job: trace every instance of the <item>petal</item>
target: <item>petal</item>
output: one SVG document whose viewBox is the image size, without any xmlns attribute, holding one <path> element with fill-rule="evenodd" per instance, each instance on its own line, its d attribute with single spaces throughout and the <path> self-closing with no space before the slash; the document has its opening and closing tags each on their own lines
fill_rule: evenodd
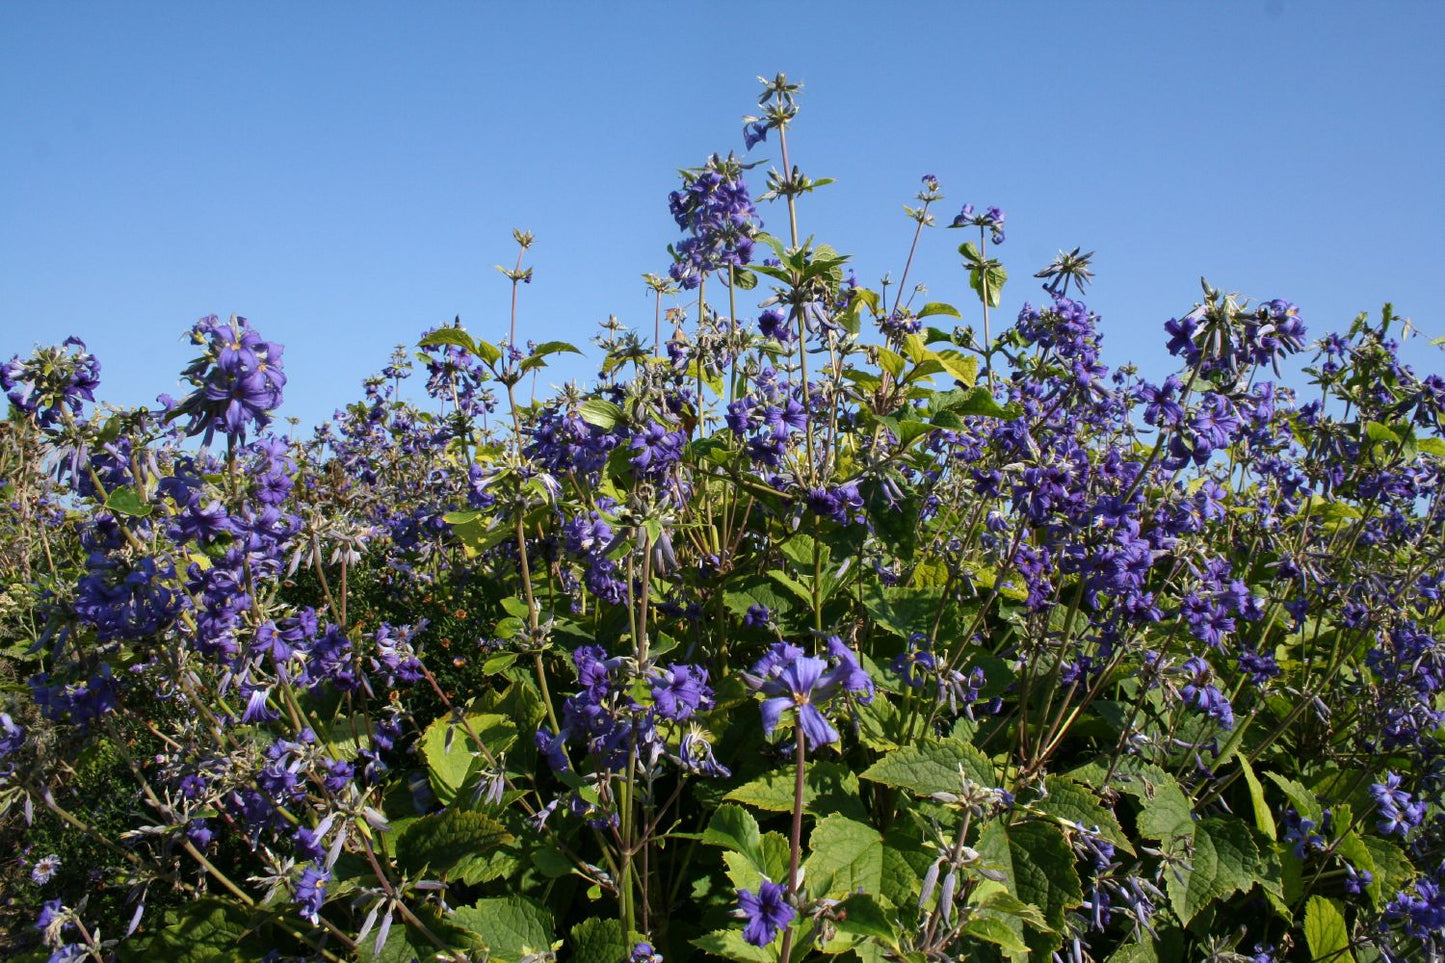
<svg viewBox="0 0 1445 963">
<path fill-rule="evenodd" d="M 828 667 L 826 661 L 818 658 L 805 656 L 797 658 L 784 671 L 784 677 L 797 695 L 810 695 Z"/>
<path fill-rule="evenodd" d="M 765 700 L 761 705 L 761 711 L 764 731 L 765 735 L 771 735 L 776 727 L 783 711 L 793 704 L 792 700 L 785 695 Z"/>
<path fill-rule="evenodd" d="M 799 718 L 810 747 L 814 748 L 840 741 L 840 736 L 816 707 L 809 703 L 799 707 Z"/>
</svg>

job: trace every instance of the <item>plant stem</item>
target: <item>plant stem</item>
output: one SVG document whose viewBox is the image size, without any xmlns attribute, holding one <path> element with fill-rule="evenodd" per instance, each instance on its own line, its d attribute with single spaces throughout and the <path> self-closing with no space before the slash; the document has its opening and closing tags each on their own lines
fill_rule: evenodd
<svg viewBox="0 0 1445 963">
<path fill-rule="evenodd" d="M 797 893 L 800 862 L 805 785 L 806 741 L 801 719 L 795 722 L 795 779 L 790 842 L 790 855 L 787 895 L 790 904 L 794 901 Z M 783 963 L 789 961 L 795 929 L 791 922 L 785 931 L 779 959 Z"/>
</svg>

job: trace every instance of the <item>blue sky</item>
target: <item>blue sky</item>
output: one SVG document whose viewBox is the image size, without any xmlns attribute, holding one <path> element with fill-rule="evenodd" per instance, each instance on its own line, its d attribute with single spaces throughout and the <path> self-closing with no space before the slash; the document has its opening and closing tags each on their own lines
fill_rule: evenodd
<svg viewBox="0 0 1445 963">
<path fill-rule="evenodd" d="M 190 351 L 181 334 L 199 315 L 239 313 L 287 349 L 287 413 L 313 425 L 359 394 L 359 379 L 383 366 L 392 347 L 459 313 L 472 331 L 496 337 L 506 329 L 509 284 L 492 266 L 513 260 L 512 227 L 533 230 L 535 282 L 522 293 L 521 334 L 585 342 L 609 313 L 650 332 L 652 307 L 640 274 L 665 271 L 676 232 L 665 206 L 678 169 L 741 147 L 740 119 L 755 103 L 757 76 L 783 70 L 806 85 L 791 148 L 808 175 L 838 179 L 801 207 L 801 229 L 851 255 L 862 283 L 899 275 L 913 227 L 900 211 L 928 172 L 944 183 L 943 222 L 965 201 L 1007 210 L 1005 315 L 1039 293 L 1030 275 L 1062 248 L 1095 249 L 1097 278 L 1087 300 L 1104 318 L 1106 358 L 1163 374 L 1162 322 L 1196 302 L 1199 277 L 1259 299 L 1291 298 L 1318 335 L 1390 300 L 1433 338 L 1445 333 L 1434 299 L 1445 255 L 1445 86 L 1439 78 L 1445 4 L 1264 3 L 954 4 L 389 4 L 3 4 L 0 20 L 0 357 L 78 333 L 103 361 L 103 397 L 135 405 L 172 390 Z M 954 231 L 928 233 L 910 278 L 927 282 L 929 299 L 970 304 Z M 1422 371 L 1445 367 L 1421 338 L 1403 351 Z M 590 367 L 574 363 L 553 377 L 584 377 Z M 781 232 L 786 215 L 772 207 L 763 218 Z"/>
</svg>

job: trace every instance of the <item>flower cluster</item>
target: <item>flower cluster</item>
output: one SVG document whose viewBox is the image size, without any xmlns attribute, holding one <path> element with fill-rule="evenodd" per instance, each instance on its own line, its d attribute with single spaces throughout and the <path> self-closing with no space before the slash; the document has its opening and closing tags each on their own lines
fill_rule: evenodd
<svg viewBox="0 0 1445 963">
<path fill-rule="evenodd" d="M 731 156 L 725 159 L 715 155 L 701 169 L 685 172 L 683 187 L 669 195 L 669 207 L 677 226 L 689 234 L 676 246 L 676 258 L 669 271 L 671 277 L 686 289 L 696 289 L 707 274 L 724 267 L 742 267 L 751 262 L 755 235 L 760 227 L 747 185 L 742 176 L 742 165 Z"/>
<path fill-rule="evenodd" d="M 67 338 L 59 348 L 41 348 L 22 361 L 17 354 L 0 367 L 0 387 L 14 406 L 22 412 L 35 417 L 37 424 L 43 428 L 55 426 L 65 417 L 80 417 L 85 401 L 94 401 L 94 392 L 99 384 L 100 362 L 86 350 L 82 340 L 74 336 Z"/>
<path fill-rule="evenodd" d="M 282 363 L 283 349 L 281 345 L 263 340 L 244 318 L 234 316 L 226 323 L 213 315 L 201 319 L 191 329 L 190 338 L 204 352 L 186 368 L 182 375 L 196 388 L 171 412 L 174 417 L 188 417 L 187 434 L 204 434 L 203 442 L 208 445 L 218 431 L 231 438 L 244 440 L 249 429 L 262 430 L 270 423 L 270 413 L 280 406 L 286 380 Z"/>
</svg>

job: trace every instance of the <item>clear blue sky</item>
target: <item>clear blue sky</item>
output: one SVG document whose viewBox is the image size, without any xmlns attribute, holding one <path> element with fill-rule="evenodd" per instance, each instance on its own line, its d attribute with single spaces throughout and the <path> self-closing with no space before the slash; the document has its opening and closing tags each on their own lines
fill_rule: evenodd
<svg viewBox="0 0 1445 963">
<path fill-rule="evenodd" d="M 639 275 L 667 269 L 666 245 L 677 237 L 665 203 L 678 169 L 741 146 L 740 118 L 755 103 L 756 75 L 783 71 L 807 84 L 791 146 L 805 172 L 839 182 L 804 202 L 801 229 L 851 254 L 864 284 L 901 269 L 912 227 L 900 211 L 927 172 L 944 182 L 944 221 L 966 200 L 1008 211 L 1006 316 L 1039 293 L 1030 275 L 1062 248 L 1095 248 L 1098 279 L 1087 300 L 1104 318 L 1106 359 L 1163 371 L 1161 322 L 1193 305 L 1200 275 L 1231 291 L 1296 300 L 1316 335 L 1390 299 L 1433 337 L 1445 333 L 1445 314 L 1435 304 L 1445 256 L 1445 87 L 1440 74 L 1445 4 L 1265 3 L 882 4 L 363 3 L 3 4 L 0 19 L 0 358 L 76 332 L 101 357 L 105 398 L 140 404 L 171 390 L 191 350 L 179 336 L 200 315 L 239 313 L 287 348 L 288 413 L 311 425 L 359 394 L 359 379 L 383 365 L 392 346 L 456 315 L 484 336 L 505 331 L 509 284 L 492 267 L 513 259 L 512 227 L 535 231 L 535 282 L 523 291 L 522 333 L 585 342 L 609 312 L 650 333 L 652 307 Z M 955 252 L 959 234 L 930 232 L 912 278 L 928 282 L 930 299 L 971 301 Z M 1423 371 L 1445 367 L 1421 339 L 1405 352 Z M 786 222 L 776 207 L 763 215 L 775 230 Z M 556 377 L 580 377 L 590 369 L 575 363 Z"/>
</svg>

